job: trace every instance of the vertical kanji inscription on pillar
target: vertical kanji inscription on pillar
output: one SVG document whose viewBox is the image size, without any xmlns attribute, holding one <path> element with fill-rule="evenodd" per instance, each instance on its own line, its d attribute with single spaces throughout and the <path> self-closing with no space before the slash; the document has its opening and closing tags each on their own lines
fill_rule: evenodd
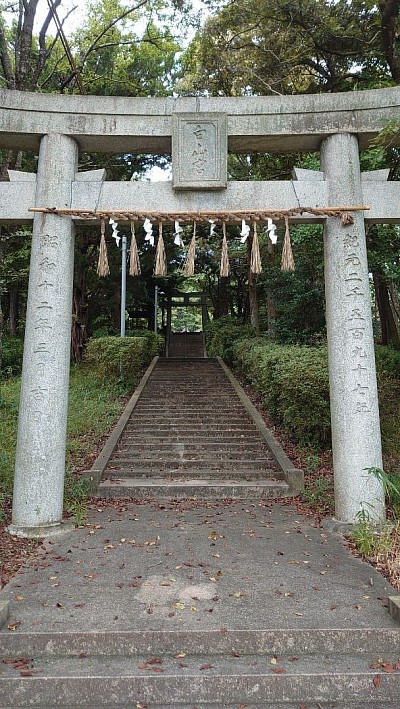
<svg viewBox="0 0 400 709">
<path fill-rule="evenodd" d="M 224 189 L 227 185 L 227 122 L 226 115 L 214 113 L 206 114 L 197 113 L 189 114 L 173 114 L 173 133 L 172 156 L 173 185 L 175 189 L 185 190 L 206 189 Z"/>
</svg>

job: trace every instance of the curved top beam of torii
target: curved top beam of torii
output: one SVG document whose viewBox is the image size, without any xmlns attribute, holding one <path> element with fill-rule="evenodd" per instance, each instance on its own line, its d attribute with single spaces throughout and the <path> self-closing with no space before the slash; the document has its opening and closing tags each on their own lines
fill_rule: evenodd
<svg viewBox="0 0 400 709">
<path fill-rule="evenodd" d="M 392 120 L 399 121 L 400 99 L 400 86 L 366 91 L 331 94 L 255 97 L 213 98 L 196 97 L 140 98 L 84 96 L 29 93 L 0 89 L 0 147 L 18 149 L 38 150 L 41 135 L 48 133 L 59 133 L 76 138 L 81 150 L 91 152 L 171 153 L 172 117 L 173 113 L 225 113 L 228 118 L 228 145 L 231 152 L 296 152 L 318 150 L 322 139 L 337 132 L 357 134 L 361 150 Z"/>
</svg>

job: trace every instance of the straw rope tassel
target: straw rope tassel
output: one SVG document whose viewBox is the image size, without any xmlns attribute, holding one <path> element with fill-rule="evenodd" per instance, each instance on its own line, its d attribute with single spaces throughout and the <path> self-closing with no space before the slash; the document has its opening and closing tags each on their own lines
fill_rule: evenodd
<svg viewBox="0 0 400 709">
<path fill-rule="evenodd" d="M 258 234 L 257 224 L 254 220 L 253 225 L 253 236 L 251 253 L 250 266 L 250 270 L 252 274 L 257 275 L 262 274 L 262 266 L 261 261 Z"/>
<path fill-rule="evenodd" d="M 110 272 L 108 260 L 106 240 L 105 239 L 105 221 L 103 218 L 101 221 L 101 235 L 99 255 L 97 270 L 98 277 L 103 277 L 108 276 Z"/>
<path fill-rule="evenodd" d="M 132 220 L 130 224 L 131 230 L 131 234 L 130 257 L 130 264 L 129 275 L 134 276 L 139 276 L 141 273 L 141 269 L 137 244 L 135 232 L 135 224 Z"/>
<path fill-rule="evenodd" d="M 183 272 L 185 277 L 190 277 L 194 275 L 194 266 L 196 246 L 196 221 L 193 224 L 193 234 L 188 251 L 185 263 Z"/>
<path fill-rule="evenodd" d="M 220 277 L 228 277 L 230 272 L 230 268 L 228 252 L 228 248 L 226 234 L 226 224 L 227 223 L 223 222 L 223 236 L 221 256 L 220 269 Z"/>
<path fill-rule="evenodd" d="M 155 265 L 154 272 L 154 276 L 167 276 L 167 266 L 166 255 L 163 237 L 163 227 L 162 222 L 159 222 L 159 236 L 157 245 Z"/>
<path fill-rule="evenodd" d="M 295 265 L 292 250 L 291 242 L 290 237 L 289 218 L 285 215 L 285 234 L 282 255 L 282 261 L 281 266 L 282 270 L 291 271 L 295 271 Z"/>
</svg>

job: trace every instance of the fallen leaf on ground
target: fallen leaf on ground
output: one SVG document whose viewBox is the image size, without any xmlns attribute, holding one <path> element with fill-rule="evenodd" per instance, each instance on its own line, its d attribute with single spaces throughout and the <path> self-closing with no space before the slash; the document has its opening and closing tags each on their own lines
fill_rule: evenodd
<svg viewBox="0 0 400 709">
<path fill-rule="evenodd" d="M 21 622 L 22 621 L 11 621 L 7 626 L 10 631 L 14 631 L 20 626 Z"/>
</svg>

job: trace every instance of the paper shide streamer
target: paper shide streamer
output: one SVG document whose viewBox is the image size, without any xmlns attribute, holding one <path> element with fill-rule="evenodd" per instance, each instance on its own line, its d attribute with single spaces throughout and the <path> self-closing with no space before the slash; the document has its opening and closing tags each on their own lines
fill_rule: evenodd
<svg viewBox="0 0 400 709">
<path fill-rule="evenodd" d="M 180 225 L 179 221 L 175 220 L 174 225 L 174 244 L 182 248 L 184 248 L 184 243 L 181 236 L 183 229 Z"/>
<path fill-rule="evenodd" d="M 149 242 L 150 246 L 154 246 L 155 242 L 155 240 L 153 232 L 153 227 L 151 222 L 150 219 L 146 218 L 143 224 L 143 226 L 145 233 L 145 241 Z"/>
<path fill-rule="evenodd" d="M 242 223 L 241 230 L 240 234 L 241 238 L 240 240 L 242 244 L 246 243 L 250 233 L 250 227 L 243 218 Z"/>
<path fill-rule="evenodd" d="M 117 247 L 119 247 L 121 238 L 118 231 L 118 223 L 111 218 L 110 217 L 109 222 L 109 223 L 112 227 L 112 237 L 115 239 Z"/>
<path fill-rule="evenodd" d="M 272 244 L 276 245 L 277 241 L 277 235 L 276 231 L 277 227 L 276 225 L 271 218 L 268 218 L 267 223 L 266 231 L 272 243 Z"/>
</svg>

